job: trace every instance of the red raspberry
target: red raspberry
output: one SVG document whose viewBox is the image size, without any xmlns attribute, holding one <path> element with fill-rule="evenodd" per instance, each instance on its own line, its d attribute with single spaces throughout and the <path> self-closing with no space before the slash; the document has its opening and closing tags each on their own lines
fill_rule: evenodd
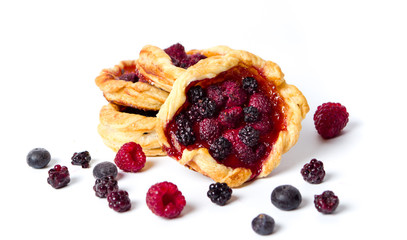
<svg viewBox="0 0 407 240">
<path fill-rule="evenodd" d="M 236 107 L 229 108 L 222 111 L 220 113 L 218 118 L 220 123 L 224 128 L 228 128 L 231 129 L 237 126 L 240 120 L 243 116 L 243 111 L 241 107 L 240 106 L 236 106 Z"/>
<path fill-rule="evenodd" d="M 261 93 L 255 93 L 250 97 L 249 102 L 249 106 L 252 106 L 257 108 L 259 112 L 263 113 L 270 114 L 272 109 L 272 105 L 270 99 Z"/>
<path fill-rule="evenodd" d="M 137 172 L 143 168 L 145 164 L 146 160 L 146 157 L 140 145 L 134 142 L 128 142 L 121 147 L 117 153 L 115 158 L 114 161 L 117 166 L 117 167 L 126 172 Z"/>
<path fill-rule="evenodd" d="M 206 118 L 200 122 L 199 123 L 199 135 L 202 140 L 206 140 L 210 142 L 211 142 L 217 139 L 220 135 L 220 126 L 216 119 L 208 118 Z"/>
<path fill-rule="evenodd" d="M 171 219 L 179 216 L 181 212 L 186 204 L 185 198 L 182 194 L 178 189 L 176 185 L 170 182 L 165 181 L 156 184 L 150 187 L 147 193 L 146 200 L 147 205 L 152 212 L 157 215 L 162 217 Z"/>
<path fill-rule="evenodd" d="M 236 106 L 240 106 L 242 105 L 246 102 L 247 98 L 247 93 L 240 87 L 238 83 L 237 83 L 233 81 L 229 80 L 222 83 L 222 86 L 224 90 L 224 96 L 227 97 L 226 106 L 226 108 L 228 108 Z"/>
<path fill-rule="evenodd" d="M 318 107 L 314 115 L 314 122 L 316 129 L 321 136 L 326 139 L 332 138 L 338 136 L 341 131 L 347 124 L 349 119 L 348 120 L 349 115 L 345 107 L 339 103 L 328 102 L 323 104 Z"/>
</svg>

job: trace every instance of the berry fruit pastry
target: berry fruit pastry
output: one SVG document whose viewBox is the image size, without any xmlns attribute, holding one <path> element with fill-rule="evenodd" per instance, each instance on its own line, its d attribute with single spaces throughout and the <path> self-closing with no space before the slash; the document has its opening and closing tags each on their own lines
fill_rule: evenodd
<svg viewBox="0 0 407 240">
<path fill-rule="evenodd" d="M 296 87 L 285 82 L 283 74 L 278 65 L 270 61 L 266 61 L 249 52 L 220 47 L 212 49 L 210 57 L 201 60 L 189 68 L 175 81 L 171 92 L 157 115 L 158 120 L 157 131 L 159 140 L 167 154 L 182 164 L 213 179 L 217 182 L 223 182 L 232 187 L 237 187 L 250 180 L 266 176 L 279 164 L 282 154 L 286 152 L 297 142 L 301 127 L 301 123 L 309 109 L 306 99 Z"/>
</svg>

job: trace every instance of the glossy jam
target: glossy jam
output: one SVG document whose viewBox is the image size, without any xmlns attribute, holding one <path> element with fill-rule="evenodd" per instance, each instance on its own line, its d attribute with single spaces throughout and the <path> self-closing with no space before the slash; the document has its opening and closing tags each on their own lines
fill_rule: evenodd
<svg viewBox="0 0 407 240">
<path fill-rule="evenodd" d="M 263 143 L 266 147 L 266 152 L 262 158 L 257 160 L 254 164 L 247 164 L 238 159 L 233 153 L 223 160 L 218 162 L 228 167 L 235 168 L 242 167 L 251 169 L 252 174 L 251 178 L 255 177 L 260 173 L 264 161 L 270 153 L 276 140 L 277 140 L 279 133 L 286 128 L 286 124 L 284 114 L 284 104 L 283 100 L 279 95 L 274 84 L 267 80 L 259 70 L 252 67 L 242 66 L 238 66 L 220 74 L 214 78 L 210 79 L 205 79 L 191 82 L 185 90 L 185 95 L 190 88 L 196 85 L 200 85 L 204 89 L 211 85 L 219 84 L 226 80 L 230 80 L 242 82 L 245 77 L 252 77 L 256 79 L 258 83 L 258 92 L 262 93 L 269 98 L 272 105 L 272 111 L 267 115 L 270 117 L 273 124 L 273 129 L 266 134 L 261 135 L 259 143 Z M 171 146 L 164 149 L 168 155 L 179 160 L 182 156 L 182 152 L 185 148 L 191 150 L 203 147 L 209 149 L 210 145 L 207 141 L 203 141 L 198 138 L 194 144 L 187 146 L 183 146 L 177 142 L 175 134 L 177 127 L 175 123 L 175 117 L 182 112 L 184 112 L 191 104 L 187 100 L 177 112 L 172 120 L 167 125 L 165 131 L 166 136 L 170 145 Z M 242 119 L 236 128 L 241 128 L 246 124 Z M 194 124 L 194 132 L 198 133 L 197 124 Z M 248 106 L 248 99 L 245 104 L 242 107 Z M 223 129 L 222 134 L 226 131 L 230 129 Z"/>
</svg>

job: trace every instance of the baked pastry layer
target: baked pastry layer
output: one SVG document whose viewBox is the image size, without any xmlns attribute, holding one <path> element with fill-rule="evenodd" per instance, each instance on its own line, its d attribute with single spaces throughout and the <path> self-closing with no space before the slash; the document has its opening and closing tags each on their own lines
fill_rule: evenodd
<svg viewBox="0 0 407 240">
<path fill-rule="evenodd" d="M 158 140 L 158 136 L 155 129 L 157 121 L 157 119 L 154 115 L 154 112 L 144 112 L 139 110 L 123 107 L 110 103 L 110 104 L 103 106 L 100 112 L 100 122 L 98 126 L 98 131 L 105 144 L 113 150 L 117 152 L 124 143 L 131 142 L 135 142 L 141 145 L 146 156 L 160 156 L 165 155 Z"/>
<path fill-rule="evenodd" d="M 213 55 L 212 57 L 202 60 L 195 65 L 187 69 L 174 83 L 172 91 L 157 115 L 158 120 L 157 131 L 160 143 L 162 144 L 168 155 L 174 158 L 181 164 L 210 177 L 217 182 L 226 182 L 229 186 L 234 187 L 240 186 L 245 182 L 254 178 L 266 177 L 280 163 L 281 155 L 287 151 L 297 142 L 301 127 L 301 123 L 309 109 L 306 99 L 303 95 L 295 86 L 287 84 L 279 66 L 273 62 L 264 60 L 257 56 L 246 51 L 234 50 L 229 50 L 222 55 Z M 182 109 L 187 100 L 186 92 L 191 86 L 200 85 L 204 86 L 206 81 L 215 83 L 226 80 L 216 77 L 238 68 L 243 69 L 252 76 L 256 76 L 265 80 L 271 99 L 273 95 L 273 101 L 279 101 L 279 113 L 282 116 L 281 129 L 274 133 L 275 139 L 270 140 L 270 146 L 266 155 L 262 160 L 258 168 L 246 167 L 227 166 L 220 161 L 215 160 L 211 155 L 206 147 L 188 146 L 186 147 L 179 143 L 174 133 L 168 130 L 169 124 Z"/>
</svg>

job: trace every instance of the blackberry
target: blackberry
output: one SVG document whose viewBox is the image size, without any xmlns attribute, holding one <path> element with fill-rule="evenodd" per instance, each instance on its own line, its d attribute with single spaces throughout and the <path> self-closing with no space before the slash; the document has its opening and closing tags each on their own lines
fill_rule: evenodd
<svg viewBox="0 0 407 240">
<path fill-rule="evenodd" d="M 216 103 L 210 99 L 206 97 L 203 98 L 198 100 L 199 101 L 195 104 L 199 107 L 197 109 L 198 111 L 200 116 L 204 118 L 209 118 L 214 116 L 216 111 Z"/>
<path fill-rule="evenodd" d="M 193 86 L 188 90 L 187 95 L 188 100 L 190 103 L 194 103 L 198 102 L 198 100 L 202 99 L 205 95 L 205 93 L 201 86 Z"/>
<path fill-rule="evenodd" d="M 122 75 L 119 78 L 120 80 L 129 81 L 134 83 L 138 81 L 139 79 L 139 78 L 136 73 L 126 73 Z"/>
<path fill-rule="evenodd" d="M 27 164 L 31 167 L 38 169 L 44 168 L 49 163 L 51 159 L 51 155 L 50 154 L 46 149 L 42 148 L 35 148 L 29 152 L 26 158 Z"/>
<path fill-rule="evenodd" d="M 258 88 L 258 84 L 256 79 L 252 77 L 247 77 L 243 79 L 242 85 L 243 89 L 247 91 L 249 94 L 253 94 L 257 89 Z"/>
<path fill-rule="evenodd" d="M 260 136 L 259 131 L 258 131 L 251 126 L 249 125 L 244 126 L 239 132 L 239 137 L 243 143 L 250 147 L 253 147 L 257 145 L 259 141 Z"/>
<path fill-rule="evenodd" d="M 271 197 L 271 201 L 274 206 L 282 210 L 286 210 L 287 211 L 292 210 L 298 208 L 298 207 L 302 201 L 302 197 L 298 189 L 290 185 L 283 185 L 276 187 L 272 192 Z"/>
<path fill-rule="evenodd" d="M 318 211 L 325 214 L 330 214 L 334 212 L 339 204 L 339 198 L 331 191 L 325 191 L 320 195 L 315 195 L 314 198 L 314 204 Z"/>
<path fill-rule="evenodd" d="M 207 193 L 207 195 L 211 200 L 214 203 L 221 206 L 224 206 L 231 197 L 232 193 L 232 189 L 225 183 L 221 183 L 217 182 L 218 183 L 211 184 Z"/>
<path fill-rule="evenodd" d="M 91 159 L 91 157 L 88 151 L 84 151 L 77 153 L 75 152 L 71 159 L 72 161 L 70 162 L 74 165 L 81 165 L 83 169 L 84 168 L 88 168 L 89 167 L 89 163 Z"/>
<path fill-rule="evenodd" d="M 111 162 L 106 161 L 98 164 L 93 168 L 93 176 L 96 178 L 101 178 L 111 176 L 115 179 L 118 173 L 118 172 L 117 168 L 115 164 Z"/>
<path fill-rule="evenodd" d="M 257 122 L 259 119 L 260 118 L 260 114 L 257 108 L 252 106 L 247 107 L 243 108 L 244 116 L 244 121 L 248 123 L 250 123 Z"/>
<path fill-rule="evenodd" d="M 50 169 L 48 172 L 49 176 L 47 180 L 47 181 L 52 187 L 58 189 L 67 186 L 70 181 L 70 175 L 67 167 L 65 166 L 55 165 L 54 168 Z"/>
<path fill-rule="evenodd" d="M 119 191 L 113 191 L 108 194 L 107 198 L 109 206 L 109 207 L 118 212 L 124 212 L 128 211 L 131 207 L 131 202 L 128 196 L 128 195 L 127 191 L 121 190 L 117 190 Z"/>
<path fill-rule="evenodd" d="M 118 183 L 114 178 L 113 176 L 107 176 L 109 177 L 105 177 L 96 179 L 95 184 L 93 187 L 94 192 L 95 190 L 95 195 L 99 197 L 100 198 L 106 198 L 109 193 L 113 191 L 117 191 L 118 189 Z"/>
<path fill-rule="evenodd" d="M 226 138 L 222 137 L 220 137 L 211 144 L 209 151 L 212 157 L 217 160 L 222 160 L 226 158 L 232 151 L 232 144 Z"/>
<path fill-rule="evenodd" d="M 261 235 L 270 235 L 273 231 L 275 226 L 275 222 L 273 218 L 266 214 L 260 214 L 252 220 L 252 229 L 257 233 Z"/>
<path fill-rule="evenodd" d="M 194 142 L 195 144 L 196 139 L 195 135 L 191 128 L 178 128 L 175 134 L 178 141 L 179 142 L 185 146 L 192 145 Z"/>
<path fill-rule="evenodd" d="M 318 184 L 322 182 L 324 178 L 325 174 L 324 167 L 322 162 L 317 160 L 318 159 L 312 159 L 309 163 L 305 164 L 301 170 L 301 175 L 303 176 L 304 180 L 310 183 L 314 184 Z"/>
</svg>

